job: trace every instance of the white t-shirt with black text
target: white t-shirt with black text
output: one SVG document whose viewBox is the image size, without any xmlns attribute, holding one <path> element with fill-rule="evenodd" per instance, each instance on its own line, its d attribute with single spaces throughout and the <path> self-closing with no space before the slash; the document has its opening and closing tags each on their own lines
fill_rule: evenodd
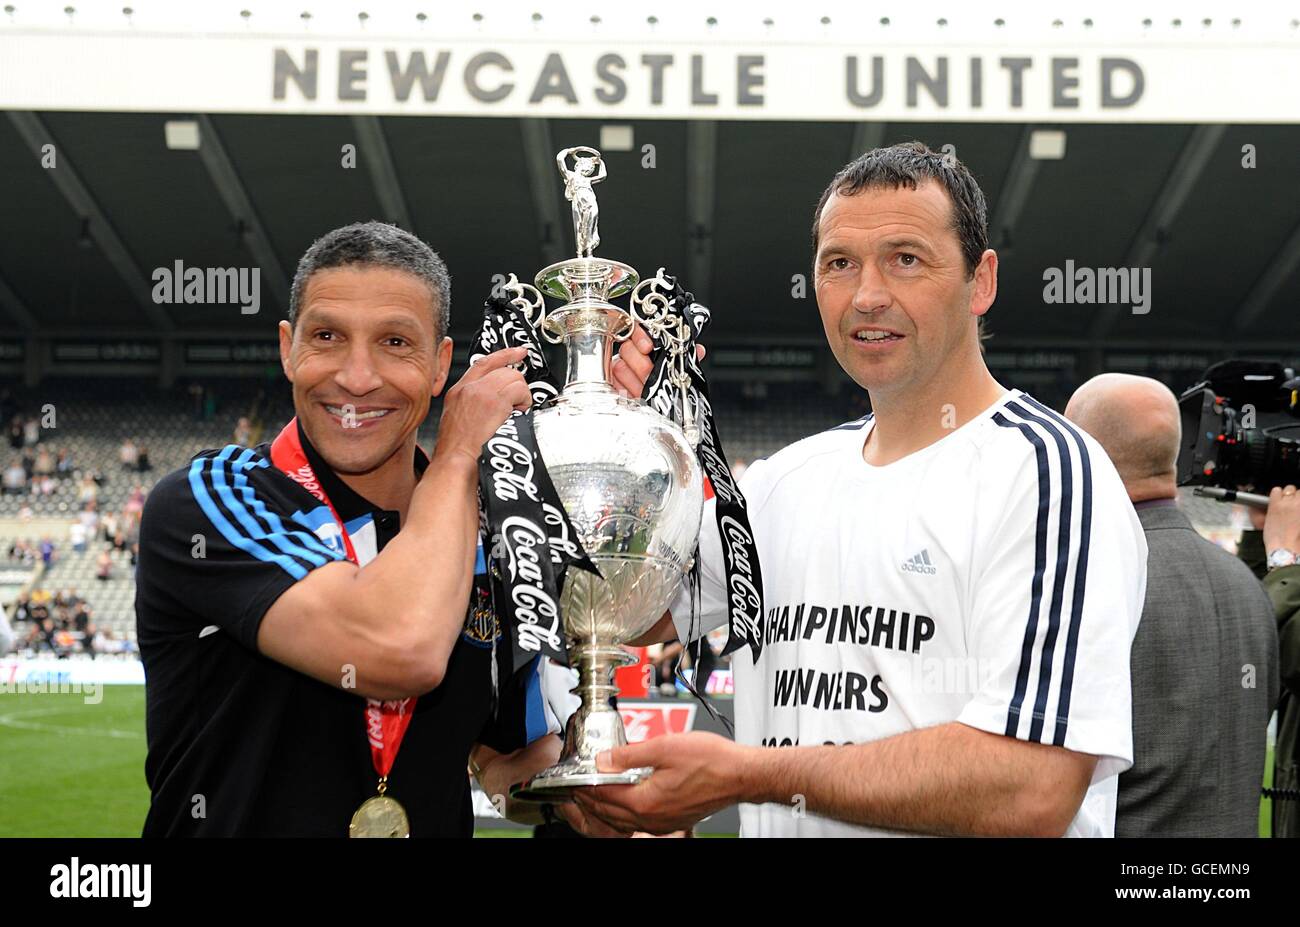
<svg viewBox="0 0 1300 927">
<path fill-rule="evenodd" d="M 1091 437 L 1024 393 L 1012 389 L 979 416 L 920 451 L 883 467 L 866 464 L 861 451 L 874 421 L 871 417 L 806 438 L 749 467 L 741 481 L 761 562 L 764 600 L 764 647 L 756 665 L 746 647 L 734 653 L 736 738 L 743 744 L 772 747 L 860 743 L 954 721 L 1000 735 L 1060 746 L 1099 757 L 1092 783 L 1067 836 L 1113 836 L 1117 775 L 1132 764 L 1129 653 L 1144 601 L 1147 547 L 1139 521 L 1110 459 Z M 682 640 L 726 623 L 722 551 L 711 500 L 705 507 L 701 537 L 701 611 L 692 630 L 688 594 L 680 593 L 671 611 Z M 741 805 L 742 836 L 896 835 L 805 813 L 792 796 L 792 804 Z"/>
</svg>

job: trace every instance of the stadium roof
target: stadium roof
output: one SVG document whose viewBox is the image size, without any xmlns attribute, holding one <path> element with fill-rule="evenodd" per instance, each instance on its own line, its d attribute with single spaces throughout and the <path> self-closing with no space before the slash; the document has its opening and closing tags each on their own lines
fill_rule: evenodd
<svg viewBox="0 0 1300 927">
<path fill-rule="evenodd" d="M 653 113 L 634 101 L 621 109 L 562 105 L 440 112 L 433 104 L 407 111 L 380 100 L 348 103 L 343 84 L 325 100 L 301 95 L 311 42 L 328 62 L 350 33 L 321 11 L 301 35 L 249 38 L 286 45 L 288 99 L 248 107 L 260 112 L 181 111 L 161 105 L 169 81 L 146 59 L 103 77 L 124 92 L 122 111 L 77 110 L 78 100 L 97 103 L 93 69 L 73 50 L 102 55 L 118 29 L 98 5 L 90 30 L 68 22 L 0 20 L 0 48 L 21 49 L 52 38 L 69 42 L 67 61 L 9 55 L 10 73 L 70 74 L 47 94 L 30 81 L 0 99 L 0 197 L 8 220 L 0 230 L 0 336 L 269 336 L 284 309 L 296 259 L 316 236 L 343 223 L 378 217 L 411 229 L 445 255 L 453 273 L 454 334 L 468 330 L 496 274 L 528 276 L 571 251 L 572 230 L 553 155 L 571 144 L 603 145 L 610 176 L 600 187 L 602 254 L 634 264 L 645 276 L 664 264 L 716 310 L 713 337 L 739 343 L 816 343 L 822 339 L 813 297 L 799 298 L 796 275 L 808 273 L 810 212 L 832 172 L 866 148 L 915 138 L 951 150 L 971 167 L 989 199 L 992 244 L 1001 257 L 999 295 L 989 322 L 1000 344 L 1031 347 L 1141 346 L 1261 349 L 1300 342 L 1300 109 L 1291 84 L 1257 77 L 1271 110 L 1246 122 L 1180 120 L 1197 106 L 1169 87 L 1183 66 L 1199 100 L 1219 78 L 1196 70 L 1197 56 L 1222 53 L 1239 28 L 1267 54 L 1298 45 L 1296 28 L 1280 23 L 1271 46 L 1257 19 L 1205 22 L 1180 46 L 1169 23 L 1110 22 L 1117 48 L 1145 66 L 1149 108 L 1116 114 L 1089 104 L 1080 111 L 986 99 L 987 114 L 959 99 L 946 114 L 923 87 L 920 106 L 891 97 L 867 119 L 801 118 L 776 104 L 752 118 L 733 106 L 713 118 L 687 104 Z M 261 273 L 262 308 L 247 315 L 236 305 L 160 305 L 150 296 L 154 270 L 183 267 L 258 267 Z M 1150 268 L 1151 310 L 1045 303 L 1044 272 L 1073 268 Z M 395 45 L 403 62 L 421 41 L 433 60 L 439 39 L 399 37 L 383 17 L 414 16 L 411 4 L 386 4 L 354 39 L 371 50 L 372 68 Z M 711 55 L 759 28 L 753 11 L 736 32 L 703 35 L 696 44 Z M 931 35 L 923 65 L 933 77 L 937 54 L 953 51 L 952 69 L 965 73 L 967 46 L 937 45 Z M 232 107 L 248 92 L 270 94 L 269 47 L 255 82 L 231 84 Z M 1045 27 L 1019 33 L 1037 55 L 1066 54 Z M 795 51 L 807 62 L 842 46 L 800 35 Z M 515 22 L 497 45 L 525 57 L 539 38 L 512 38 Z M 197 136 L 198 148 L 167 146 L 168 122 Z M 1164 30 L 1145 58 L 1132 51 L 1141 28 Z M 180 70 L 174 78 L 204 96 L 212 76 Z M 1082 47 L 1094 40 L 1074 12 L 1064 27 Z M 766 78 L 775 101 L 784 66 L 774 50 Z M 208 3 L 202 16 L 236 16 L 230 3 Z M 175 55 L 171 33 L 158 32 L 159 55 Z M 548 25 L 571 5 L 543 3 Z M 1238 42 L 1229 61 L 1248 60 L 1252 45 Z M 622 12 L 610 11 L 599 28 L 608 36 Z M 798 29 L 815 30 L 811 13 L 800 13 Z M 989 95 L 1004 68 L 983 77 Z M 891 54 L 913 47 L 894 36 Z M 988 45 L 989 62 L 1010 45 Z M 1082 96 L 1094 96 L 1081 67 Z M 588 35 L 573 45 L 601 49 Z"/>
<path fill-rule="evenodd" d="M 1001 257 L 1000 292 L 990 321 L 997 334 L 1046 345 L 1093 338 L 1226 343 L 1300 337 L 1300 126 L 1069 125 L 1064 158 L 1040 162 L 1026 157 L 1032 127 L 1015 125 L 640 121 L 630 123 L 635 148 L 628 152 L 606 151 L 610 177 L 600 186 L 602 254 L 627 261 L 646 274 L 666 264 L 715 307 L 716 335 L 817 338 L 820 330 L 813 300 L 792 298 L 793 275 L 808 272 L 810 211 L 833 171 L 866 146 L 916 138 L 938 148 L 949 143 L 976 174 L 989 200 L 992 240 Z M 297 258 L 317 235 L 346 222 L 379 217 L 409 227 L 442 253 L 453 271 L 456 330 L 465 331 L 498 272 L 526 277 L 571 249 L 570 219 L 552 156 L 562 146 L 599 143 L 601 122 L 576 120 L 236 115 L 200 116 L 201 150 L 170 151 L 164 143 L 165 114 L 10 113 L 0 121 L 0 199 L 10 217 L 0 234 L 0 297 L 10 332 L 210 331 L 267 334 L 281 315 Z M 1076 267 L 1151 267 L 1153 301 L 1149 314 L 1111 313 L 1090 305 L 1045 305 L 1043 271 L 1071 260 Z M 259 266 L 262 270 L 263 310 L 246 316 L 235 305 L 154 305 L 150 272 L 178 261 L 189 267 Z M 343 146 L 382 137 L 388 163 L 341 169 Z M 56 145 L 58 170 L 44 170 L 33 147 Z M 642 169 L 641 145 L 655 144 L 656 168 Z M 1242 146 L 1256 145 L 1257 167 L 1242 169 Z"/>
</svg>

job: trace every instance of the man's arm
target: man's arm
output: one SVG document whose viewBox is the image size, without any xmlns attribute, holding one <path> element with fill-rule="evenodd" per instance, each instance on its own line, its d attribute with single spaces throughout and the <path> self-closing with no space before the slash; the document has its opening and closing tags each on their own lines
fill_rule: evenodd
<svg viewBox="0 0 1300 927">
<path fill-rule="evenodd" d="M 288 588 L 267 611 L 258 630 L 257 647 L 268 657 L 319 680 L 370 697 L 388 699 L 422 694 L 438 686 L 464 621 L 472 580 L 478 527 L 477 460 L 482 445 L 513 410 L 527 408 L 531 400 L 522 374 L 506 366 L 523 357 L 523 348 L 497 351 L 475 364 L 447 394 L 438 443 L 429 466 L 416 488 L 401 532 L 363 569 L 346 562 L 325 564 Z"/>
<path fill-rule="evenodd" d="M 627 642 L 624 646 L 635 647 L 644 647 L 654 644 L 678 640 L 677 633 L 670 612 L 666 610 L 653 627 L 635 640 Z"/>
<path fill-rule="evenodd" d="M 792 814 L 810 812 L 860 825 L 935 834 L 987 836 L 1059 836 L 1065 832 L 1083 801 L 1097 761 L 1095 756 L 982 731 L 954 722 L 857 745 L 777 748 L 743 747 L 716 735 L 700 733 L 669 736 L 614 750 L 601 760 L 601 768 L 611 770 L 654 765 L 656 772 L 640 785 L 581 789 L 576 800 L 582 809 L 619 830 L 663 833 L 688 827 L 717 810 L 739 802 L 784 804 Z"/>
<path fill-rule="evenodd" d="M 1263 580 L 1274 608 L 1278 623 L 1280 674 L 1282 683 L 1292 692 L 1300 691 L 1300 564 L 1272 569 Z M 1300 493 L 1294 485 L 1271 489 L 1269 506 L 1264 520 L 1262 536 L 1263 546 L 1267 553 L 1282 549 L 1300 553 Z"/>
<path fill-rule="evenodd" d="M 464 618 L 472 575 L 478 517 L 473 491 L 478 479 L 475 465 L 459 456 L 431 463 L 413 496 L 406 525 L 375 559 L 361 569 L 346 561 L 325 565 L 290 587 L 267 612 L 258 631 L 257 646 L 262 654 L 321 681 L 340 687 L 351 682 L 359 695 L 387 699 L 422 694 L 438 686 Z"/>
<path fill-rule="evenodd" d="M 483 744 L 477 744 L 471 754 L 470 767 L 481 787 L 504 817 L 517 823 L 536 825 L 545 823 L 541 803 L 514 801 L 509 795 L 511 786 L 527 780 L 540 771 L 558 762 L 562 745 L 560 737 L 549 734 L 512 753 L 502 754 Z M 597 818 L 588 815 L 575 803 L 560 802 L 552 805 L 553 812 L 581 834 L 593 837 L 619 837 L 625 835 Z"/>
<path fill-rule="evenodd" d="M 516 801 L 510 798 L 510 787 L 527 780 L 538 772 L 558 762 L 561 750 L 560 738 L 553 734 L 548 734 L 511 753 L 500 753 L 483 744 L 476 744 L 470 755 L 470 768 L 482 788 L 499 812 L 508 819 L 518 823 L 541 824 L 543 820 L 540 804 Z"/>
</svg>

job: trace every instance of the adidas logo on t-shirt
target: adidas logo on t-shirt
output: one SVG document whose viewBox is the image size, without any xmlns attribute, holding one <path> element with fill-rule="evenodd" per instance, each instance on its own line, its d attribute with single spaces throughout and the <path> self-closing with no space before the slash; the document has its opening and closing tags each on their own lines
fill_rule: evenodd
<svg viewBox="0 0 1300 927">
<path fill-rule="evenodd" d="M 905 572 L 912 572 L 933 575 L 937 573 L 937 569 L 932 563 L 927 549 L 923 549 L 922 551 L 902 563 L 901 570 Z"/>
</svg>

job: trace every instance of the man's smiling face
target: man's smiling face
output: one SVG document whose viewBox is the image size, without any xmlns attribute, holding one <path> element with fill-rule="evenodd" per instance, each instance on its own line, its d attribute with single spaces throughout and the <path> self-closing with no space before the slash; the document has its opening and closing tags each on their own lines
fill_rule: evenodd
<svg viewBox="0 0 1300 927">
<path fill-rule="evenodd" d="M 411 273 L 382 266 L 353 265 L 316 271 L 307 282 L 295 324 L 280 323 L 281 364 L 293 387 L 295 411 L 310 441 L 334 471 L 341 474 L 363 474 L 375 470 L 405 446 L 428 414 L 431 397 L 440 393 L 449 372 L 452 342 L 436 331 L 433 295 L 427 283 Z"/>
<path fill-rule="evenodd" d="M 995 272 L 995 257 L 987 251 L 974 278 L 968 275 L 959 238 L 953 227 L 951 202 L 941 184 L 927 179 L 914 188 L 869 187 L 851 195 L 832 194 L 821 213 L 815 268 L 817 302 L 830 348 L 845 371 L 863 388 L 887 394 L 929 381 L 975 334 L 976 318 L 991 306 L 995 287 L 979 286 L 980 276 Z"/>
</svg>

